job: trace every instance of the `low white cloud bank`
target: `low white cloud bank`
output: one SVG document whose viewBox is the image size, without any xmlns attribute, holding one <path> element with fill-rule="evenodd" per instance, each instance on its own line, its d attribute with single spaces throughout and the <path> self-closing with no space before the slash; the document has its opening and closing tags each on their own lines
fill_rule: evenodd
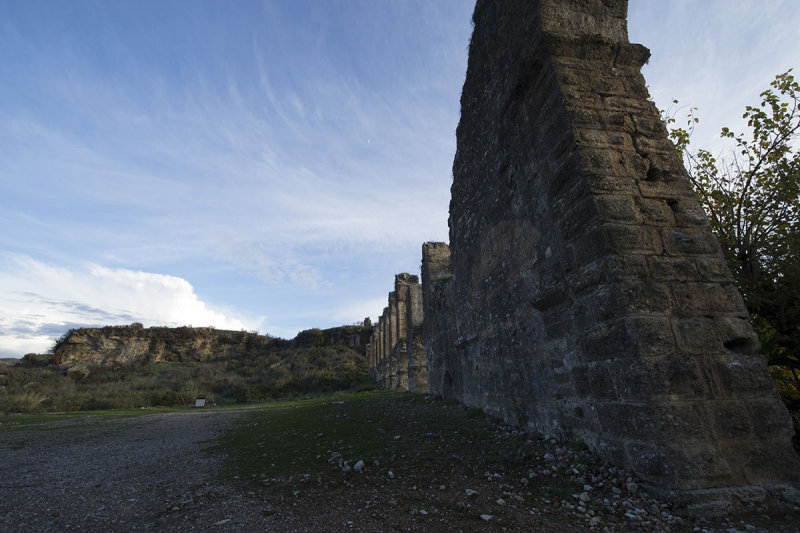
<svg viewBox="0 0 800 533">
<path fill-rule="evenodd" d="M 73 268 L 49 265 L 25 255 L 0 253 L 0 357 L 19 357 L 28 352 L 42 353 L 52 347 L 54 340 L 72 327 L 114 325 L 140 322 L 147 326 L 178 326 L 182 325 L 213 326 L 222 329 L 258 329 L 259 320 L 237 317 L 213 308 L 199 299 L 190 283 L 180 277 L 123 269 L 113 269 L 94 264 Z"/>
</svg>

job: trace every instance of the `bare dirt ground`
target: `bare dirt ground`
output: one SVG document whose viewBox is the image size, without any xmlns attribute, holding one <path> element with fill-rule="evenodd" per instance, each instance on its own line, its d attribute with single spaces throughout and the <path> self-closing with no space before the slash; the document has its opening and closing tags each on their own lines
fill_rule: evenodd
<svg viewBox="0 0 800 533">
<path fill-rule="evenodd" d="M 271 478 L 266 473 L 236 479 L 224 474 L 226 454 L 210 450 L 227 430 L 252 426 L 255 450 L 277 428 L 271 414 L 257 410 L 195 410 L 130 417 L 86 416 L 46 420 L 35 424 L 15 424 L 13 417 L 0 420 L 0 532 L 53 531 L 473 531 L 692 531 L 697 532 L 800 531 L 793 519 L 759 517 L 713 522 L 678 519 L 664 506 L 628 490 L 625 476 L 589 463 L 585 454 L 560 447 L 555 441 L 526 441 L 512 429 L 490 425 L 491 444 L 500 454 L 507 453 L 504 442 L 524 442 L 536 459 L 518 467 L 490 470 L 478 466 L 480 453 L 470 448 L 473 437 L 449 436 L 426 430 L 418 441 L 401 448 L 412 427 L 432 409 L 453 410 L 443 403 L 385 401 L 380 413 L 399 429 L 384 438 L 401 451 L 380 462 L 367 460 L 362 472 L 355 461 L 341 462 L 359 443 L 336 437 L 339 451 L 323 450 L 319 456 L 325 468 L 310 476 L 297 472 Z M 330 402 L 313 415 L 305 436 L 302 429 L 280 429 L 287 441 L 291 432 L 298 441 L 324 441 L 332 427 L 323 427 L 326 417 L 339 424 L 361 411 L 348 409 L 349 402 Z M 292 454 L 275 451 L 261 454 L 264 469 Z M 372 426 L 382 434 L 380 418 L 365 424 L 363 419 L 353 420 L 354 427 Z"/>
<path fill-rule="evenodd" d="M 159 414 L 125 418 L 84 416 L 9 429 L 9 418 L 0 429 L 0 532 L 80 531 L 85 532 L 118 531 L 268 531 L 274 529 L 257 502 L 215 478 L 221 458 L 204 451 L 242 412 L 199 411 Z"/>
</svg>

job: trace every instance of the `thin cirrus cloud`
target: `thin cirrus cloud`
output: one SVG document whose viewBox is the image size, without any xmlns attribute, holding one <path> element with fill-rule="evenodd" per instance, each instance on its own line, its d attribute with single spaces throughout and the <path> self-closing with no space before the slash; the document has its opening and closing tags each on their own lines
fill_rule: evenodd
<svg viewBox="0 0 800 533">
<path fill-rule="evenodd" d="M 1 6 L 0 60 L 13 83 L 0 85 L 0 249 L 31 262 L 40 279 L 60 279 L 26 291 L 31 273 L 23 275 L 10 260 L 4 261 L 1 330 L 18 335 L 1 342 L 19 352 L 23 331 L 38 342 L 59 327 L 138 321 L 256 327 L 273 334 L 289 336 L 304 328 L 352 321 L 366 316 L 396 268 L 416 269 L 421 241 L 445 238 L 450 167 L 458 112 L 457 92 L 463 77 L 471 7 L 460 2 L 383 4 L 355 2 L 333 6 L 279 2 L 234 4 L 163 2 L 112 5 L 80 2 Z M 453 28 L 449 21 L 457 11 L 465 24 Z"/>
</svg>

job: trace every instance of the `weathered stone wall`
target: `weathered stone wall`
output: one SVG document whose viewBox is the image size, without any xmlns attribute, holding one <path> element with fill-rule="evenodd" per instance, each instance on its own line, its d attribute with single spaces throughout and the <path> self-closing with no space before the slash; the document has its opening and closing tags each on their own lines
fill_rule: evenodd
<svg viewBox="0 0 800 533">
<path fill-rule="evenodd" d="M 679 158 L 649 97 L 640 70 L 650 55 L 646 48 L 627 42 L 626 0 L 478 0 L 461 107 L 450 209 L 450 249 L 438 242 L 423 245 L 424 323 L 429 391 L 459 400 L 529 428 L 568 439 L 581 439 L 611 462 L 634 471 L 655 486 L 686 491 L 750 485 L 757 499 L 770 483 L 798 480 L 798 458 L 790 443 L 793 432 L 786 409 L 779 400 L 742 301 Z"/>
<path fill-rule="evenodd" d="M 370 342 L 374 346 L 375 356 L 369 360 L 371 374 L 375 376 L 375 380 L 381 388 L 418 391 L 427 391 L 425 352 L 422 331 L 423 316 L 422 291 L 418 276 L 403 273 L 395 276 L 394 292 L 389 293 L 387 306 L 379 319 L 376 331 Z"/>
</svg>

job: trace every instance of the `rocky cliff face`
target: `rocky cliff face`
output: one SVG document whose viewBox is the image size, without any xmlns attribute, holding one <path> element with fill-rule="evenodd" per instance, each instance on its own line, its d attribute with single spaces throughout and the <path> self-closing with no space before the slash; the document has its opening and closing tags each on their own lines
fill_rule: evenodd
<svg viewBox="0 0 800 533">
<path fill-rule="evenodd" d="M 127 326 L 108 326 L 101 328 L 83 328 L 71 330 L 57 344 L 51 359 L 53 363 L 74 366 L 80 364 L 105 367 L 112 366 L 126 366 L 143 363 L 203 361 L 259 355 L 275 349 L 338 345 L 345 345 L 363 354 L 373 328 L 369 326 L 345 326 L 323 330 L 315 329 L 303 331 L 290 341 L 249 332 L 186 327 L 173 328 L 161 327 L 144 328 L 141 324 L 135 323 Z"/>
<path fill-rule="evenodd" d="M 201 361 L 254 355 L 279 347 L 287 341 L 244 331 L 217 330 L 213 328 L 196 328 L 186 327 L 172 328 L 162 327 L 144 328 L 140 323 L 127 326 L 109 326 L 101 328 L 83 328 L 72 330 L 56 345 L 52 359 L 54 363 L 71 365 L 82 363 L 99 366 L 109 366 L 172 361 Z"/>
<path fill-rule="evenodd" d="M 369 325 L 364 326 L 353 325 L 331 328 L 323 330 L 317 328 L 301 331 L 291 342 L 292 348 L 307 348 L 315 346 L 324 346 L 341 345 L 346 346 L 360 353 L 365 354 L 367 344 L 368 344 L 374 328 Z"/>
</svg>

